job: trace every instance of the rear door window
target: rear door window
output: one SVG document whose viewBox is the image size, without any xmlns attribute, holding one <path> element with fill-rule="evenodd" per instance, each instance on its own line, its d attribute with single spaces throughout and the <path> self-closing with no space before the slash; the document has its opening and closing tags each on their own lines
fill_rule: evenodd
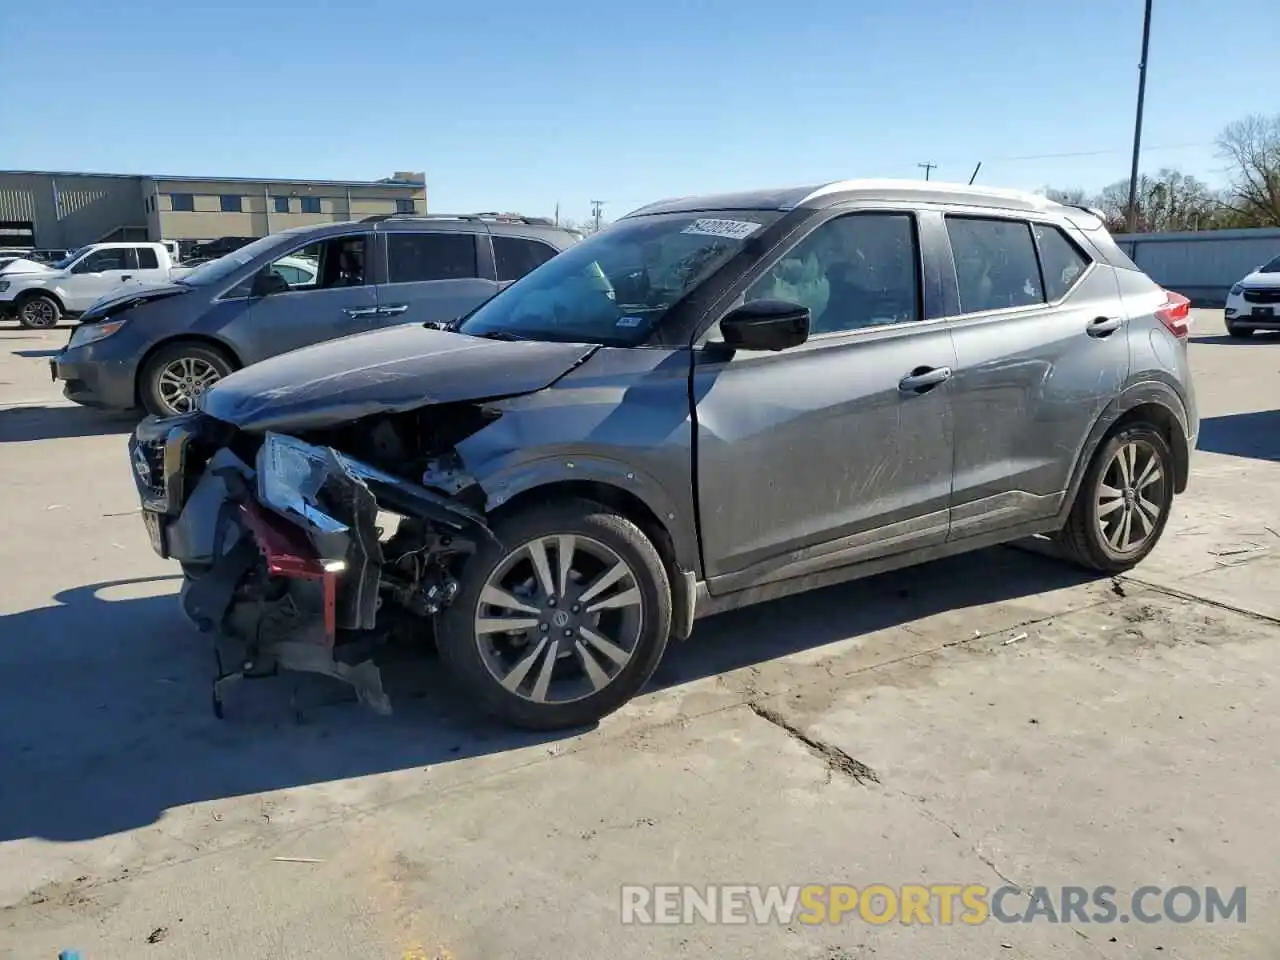
<svg viewBox="0 0 1280 960">
<path fill-rule="evenodd" d="M 1045 302 L 1044 290 L 1030 225 L 1027 221 L 948 215 L 946 223 L 955 262 L 961 313 L 972 313 L 1037 305 Z"/>
<path fill-rule="evenodd" d="M 492 237 L 498 281 L 513 281 L 519 279 L 556 255 L 559 251 L 544 242 L 524 238 L 500 236 Z"/>
<path fill-rule="evenodd" d="M 388 283 L 399 283 L 467 279 L 479 277 L 475 235 L 464 233 L 423 233 L 395 232 L 387 234 Z"/>
<path fill-rule="evenodd" d="M 159 262 L 155 249 L 140 247 L 134 249 L 140 269 L 159 269 Z"/>
</svg>

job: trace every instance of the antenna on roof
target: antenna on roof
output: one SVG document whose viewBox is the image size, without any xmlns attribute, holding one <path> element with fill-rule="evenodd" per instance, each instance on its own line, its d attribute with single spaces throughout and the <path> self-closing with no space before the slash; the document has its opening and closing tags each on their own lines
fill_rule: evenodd
<svg viewBox="0 0 1280 960">
<path fill-rule="evenodd" d="M 982 164 L 980 160 L 976 166 L 968 182 L 969 185 L 972 185 L 975 181 Z"/>
</svg>

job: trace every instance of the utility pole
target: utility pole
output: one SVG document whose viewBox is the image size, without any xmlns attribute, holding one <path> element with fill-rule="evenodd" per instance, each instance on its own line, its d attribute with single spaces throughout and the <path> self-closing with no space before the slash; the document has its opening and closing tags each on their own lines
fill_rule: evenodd
<svg viewBox="0 0 1280 960">
<path fill-rule="evenodd" d="M 917 166 L 924 169 L 925 173 L 925 179 L 927 182 L 930 178 L 930 174 L 931 170 L 937 167 L 937 164 L 933 162 L 924 162 L 922 163 L 918 163 Z"/>
<path fill-rule="evenodd" d="M 605 201 L 601 200 L 591 200 L 592 214 L 594 221 L 594 229 L 599 232 L 601 225 L 602 209 Z"/>
<path fill-rule="evenodd" d="M 557 227 L 560 225 L 560 205 L 558 200 L 555 206 L 554 222 Z"/>
<path fill-rule="evenodd" d="M 1152 0 L 1145 0 L 1144 21 L 1139 76 L 1131 172 L 1129 187 L 1127 218 L 1127 233 L 1132 234 L 1137 233 L 1137 186 L 1138 180 L 1146 78 L 1152 11 Z"/>
</svg>

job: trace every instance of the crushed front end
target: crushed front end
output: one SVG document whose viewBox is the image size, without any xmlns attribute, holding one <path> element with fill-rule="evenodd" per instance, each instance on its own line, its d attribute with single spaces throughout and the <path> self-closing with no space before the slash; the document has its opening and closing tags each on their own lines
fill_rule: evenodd
<svg viewBox="0 0 1280 960">
<path fill-rule="evenodd" d="M 185 576 L 180 598 L 183 611 L 200 630 L 214 635 L 219 667 L 212 698 L 220 717 L 225 686 L 248 677 L 274 675 L 280 668 L 328 674 L 350 684 L 360 700 L 381 713 L 391 710 L 372 654 L 398 631 L 429 632 L 431 617 L 457 593 L 455 571 L 480 540 L 492 536 L 480 511 L 455 492 L 431 489 L 400 474 L 423 476 L 422 468 L 449 446 L 446 436 L 431 450 L 423 447 L 417 425 L 397 425 L 392 419 L 352 424 L 342 430 L 295 436 L 275 432 L 249 433 L 200 411 L 179 418 L 143 420 L 130 439 L 129 452 L 146 530 L 157 554 L 180 562 Z M 461 414 L 480 416 L 471 406 Z"/>
</svg>

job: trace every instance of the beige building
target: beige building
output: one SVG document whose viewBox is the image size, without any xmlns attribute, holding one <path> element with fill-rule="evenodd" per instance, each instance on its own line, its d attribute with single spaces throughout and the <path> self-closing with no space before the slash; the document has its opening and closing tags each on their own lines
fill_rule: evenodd
<svg viewBox="0 0 1280 960">
<path fill-rule="evenodd" d="M 427 212 L 425 173 L 400 172 L 379 181 L 336 181 L 174 177 L 56 172 L 0 171 L 0 247 L 32 245 L 36 248 L 70 248 L 93 242 L 116 240 L 151 240 L 206 241 L 226 237 L 258 237 L 296 226 L 342 221 L 378 214 Z"/>
</svg>

